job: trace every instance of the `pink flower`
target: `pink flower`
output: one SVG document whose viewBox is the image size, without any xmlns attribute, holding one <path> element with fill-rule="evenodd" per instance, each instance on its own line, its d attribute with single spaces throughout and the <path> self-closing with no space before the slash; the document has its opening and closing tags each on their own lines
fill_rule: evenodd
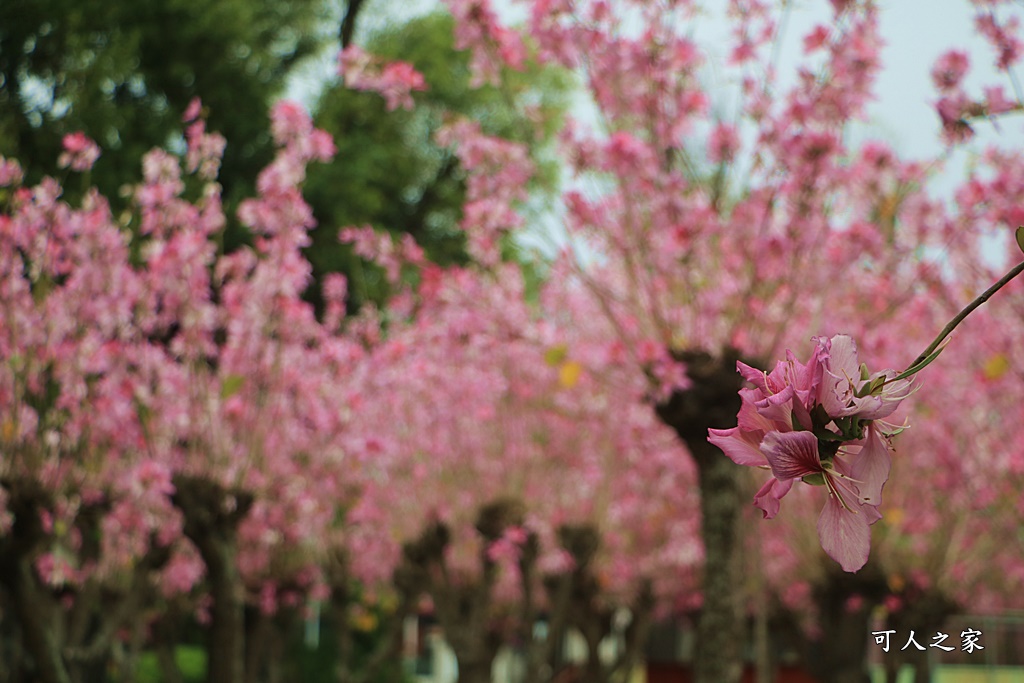
<svg viewBox="0 0 1024 683">
<path fill-rule="evenodd" d="M 82 172 L 90 170 L 100 155 L 100 149 L 97 144 L 80 131 L 64 135 L 62 142 L 64 151 L 58 159 L 58 165 L 62 168 L 70 167 L 74 171 Z"/>
<path fill-rule="evenodd" d="M 970 117 L 984 114 L 984 109 L 977 104 L 971 101 L 962 93 L 956 93 L 941 98 L 936 104 L 936 109 L 941 121 L 943 132 L 943 136 L 950 145 L 967 141 L 973 136 L 973 130 L 967 119 Z"/>
<path fill-rule="evenodd" d="M 1003 24 L 999 23 L 992 12 L 978 15 L 975 20 L 976 28 L 998 52 L 997 67 L 1002 70 L 1006 70 L 1020 59 L 1022 51 L 1022 44 L 1016 35 L 1019 25 L 1019 21 L 1016 17 L 1012 17 Z"/>
<path fill-rule="evenodd" d="M 950 50 L 945 53 L 936 61 L 931 73 L 933 81 L 938 89 L 943 92 L 950 92 L 956 89 L 961 82 L 969 67 L 968 55 L 962 51 Z"/>
<path fill-rule="evenodd" d="M 200 117 L 201 111 L 201 99 L 195 96 L 190 102 L 183 115 L 182 120 L 185 123 L 191 123 Z"/>
<path fill-rule="evenodd" d="M 856 572 L 867 562 L 870 549 L 870 526 L 881 518 L 876 505 L 869 504 L 859 490 L 858 483 L 871 490 L 881 490 L 882 481 L 857 482 L 853 477 L 853 470 L 840 453 L 823 459 L 819 453 L 817 437 L 808 431 L 786 433 L 772 432 L 766 435 L 761 447 L 778 482 L 788 482 L 800 478 L 811 483 L 823 482 L 830 494 L 817 523 L 819 540 L 826 553 L 840 564 L 845 571 Z"/>
<path fill-rule="evenodd" d="M 506 537 L 502 537 L 492 543 L 488 546 L 487 553 L 488 558 L 493 562 L 500 563 L 512 563 L 518 560 L 520 553 L 520 548 L 510 539 Z"/>
<path fill-rule="evenodd" d="M 397 61 L 388 63 L 364 51 L 356 45 L 350 45 L 339 55 L 339 72 L 345 80 L 346 86 L 353 89 L 376 92 L 385 98 L 387 111 L 391 111 L 397 108 L 412 109 L 415 103 L 411 95 L 411 91 L 423 91 L 428 88 L 424 78 L 409 62 Z"/>
<path fill-rule="evenodd" d="M 822 548 L 847 571 L 858 571 L 866 562 L 870 546 L 870 526 L 881 517 L 877 508 L 892 465 L 882 419 L 889 416 L 913 390 L 911 379 L 896 380 L 892 370 L 871 374 L 858 361 L 856 345 L 848 335 L 836 335 L 830 339 L 818 338 L 811 359 L 805 364 L 798 363 L 792 353 L 769 374 L 738 362 L 738 371 L 754 388 L 740 389 L 741 407 L 735 429 L 709 429 L 709 440 L 737 464 L 770 469 L 773 475 L 756 494 L 753 502 L 769 520 L 779 512 L 780 502 L 797 480 L 826 487 L 830 495 L 817 524 Z"/>
<path fill-rule="evenodd" d="M 310 135 L 313 131 L 313 125 L 312 120 L 302 105 L 290 100 L 282 100 L 275 103 L 270 113 L 272 135 L 276 143 L 280 145 L 285 145 L 295 140 Z"/>
<path fill-rule="evenodd" d="M 856 417 L 865 420 L 872 420 L 886 417 L 893 413 L 902 401 L 914 391 L 913 381 L 909 379 L 893 380 L 898 374 L 892 369 L 868 375 L 866 367 L 859 363 L 855 342 L 848 335 L 837 335 L 829 340 L 819 340 L 819 344 L 829 352 L 824 367 L 825 374 L 820 389 L 819 401 L 830 418 Z"/>
<path fill-rule="evenodd" d="M 883 604 L 886 610 L 890 613 L 898 612 L 903 609 L 903 602 L 901 598 L 895 595 L 890 594 L 885 597 Z"/>
<path fill-rule="evenodd" d="M 999 114 L 1018 109 L 1020 105 L 1008 99 L 1005 95 L 1003 88 L 999 86 L 988 87 L 983 89 L 985 96 L 985 108 L 988 114 L 992 115 Z"/>
<path fill-rule="evenodd" d="M 410 63 L 400 61 L 385 65 L 381 71 L 379 85 L 379 92 L 385 97 L 386 107 L 390 111 L 400 107 L 407 109 L 412 109 L 414 105 L 410 92 L 426 90 L 426 83 L 424 77 Z"/>
<path fill-rule="evenodd" d="M 726 163 L 732 160 L 739 148 L 740 140 L 735 127 L 727 124 L 717 124 L 711 134 L 708 145 L 708 156 L 709 160 L 715 163 Z"/>
<path fill-rule="evenodd" d="M 17 185 L 21 183 L 23 177 L 23 173 L 19 164 L 16 160 L 3 158 L 5 157 L 0 156 L 0 187 Z"/>
<path fill-rule="evenodd" d="M 523 546 L 528 540 L 528 533 L 522 526 L 513 526 L 506 529 L 504 536 L 507 539 L 512 543 L 518 546 Z"/>
<path fill-rule="evenodd" d="M 829 35 L 829 28 L 823 25 L 817 25 L 813 30 L 804 37 L 803 42 L 805 53 L 810 53 L 824 46 L 828 39 Z"/>
<path fill-rule="evenodd" d="M 822 374 L 820 353 L 816 352 L 808 364 L 801 366 L 790 352 L 786 361 L 778 363 L 770 374 L 760 371 L 741 362 L 737 362 L 738 372 L 756 387 L 739 391 L 742 401 L 737 427 L 725 430 L 709 429 L 709 442 L 721 448 L 728 457 L 740 465 L 769 468 L 770 464 L 761 447 L 763 439 L 769 433 L 794 431 L 794 423 L 803 428 L 810 428 L 812 424 L 809 408 Z M 780 510 L 780 500 L 790 491 L 793 481 L 771 477 L 755 495 L 754 505 L 762 510 L 765 519 L 772 519 Z"/>
</svg>

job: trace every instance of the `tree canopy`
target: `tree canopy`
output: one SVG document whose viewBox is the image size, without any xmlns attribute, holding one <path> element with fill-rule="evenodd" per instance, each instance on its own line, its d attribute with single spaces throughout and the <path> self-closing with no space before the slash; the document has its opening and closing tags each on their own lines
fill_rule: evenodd
<svg viewBox="0 0 1024 683">
<path fill-rule="evenodd" d="M 435 139 L 443 124 L 459 116 L 478 121 L 488 134 L 527 144 L 540 169 L 531 186 L 541 195 L 552 192 L 558 172 L 554 163 L 543 161 L 546 147 L 567 104 L 571 81 L 567 71 L 530 66 L 521 72 L 510 70 L 501 86 L 473 87 L 469 52 L 455 49 L 452 16 L 437 12 L 377 32 L 367 42 L 367 50 L 385 60 L 403 60 L 422 73 L 430 87 L 415 94 L 415 109 L 389 108 L 378 94 L 347 89 L 340 81 L 325 90 L 316 107 L 316 124 L 333 135 L 339 150 L 334 162 L 311 170 L 305 193 L 319 221 L 307 253 L 318 279 L 326 272 L 345 272 L 355 280 L 350 288 L 351 305 L 370 299 L 380 301 L 385 289 L 378 273 L 355 262 L 350 248 L 337 242 L 338 227 L 370 225 L 393 234 L 410 234 L 425 251 L 428 259 L 443 265 L 467 262 L 464 234 L 459 227 L 465 196 L 465 172 L 454 153 Z M 530 117 L 545 121 L 538 131 Z"/>
<path fill-rule="evenodd" d="M 222 132 L 229 141 L 220 177 L 229 203 L 250 193 L 257 172 L 271 160 L 274 149 L 267 131 L 269 103 L 283 91 L 288 70 L 323 45 L 322 29 L 326 4 L 320 0 L 140 0 L 129 2 L 50 0 L 10 0 L 0 5 L 0 151 L 21 161 L 31 182 L 53 171 L 64 134 L 85 129 L 104 150 L 92 173 L 92 181 L 109 197 L 116 200 L 124 180 L 137 174 L 143 154 L 180 136 L 180 116 L 191 99 L 199 96 L 207 106 L 211 128 Z"/>
</svg>

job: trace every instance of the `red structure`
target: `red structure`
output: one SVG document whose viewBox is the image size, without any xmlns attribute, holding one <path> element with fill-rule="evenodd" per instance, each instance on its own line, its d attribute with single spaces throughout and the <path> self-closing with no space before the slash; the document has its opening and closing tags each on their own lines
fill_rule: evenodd
<svg viewBox="0 0 1024 683">
<path fill-rule="evenodd" d="M 647 683 L 692 683 L 694 679 L 691 667 L 670 663 L 656 663 L 647 665 Z M 799 667 L 785 666 L 779 666 L 774 683 L 819 683 L 818 679 L 811 676 Z M 743 673 L 742 683 L 756 683 L 756 673 L 753 667 L 746 667 Z"/>
</svg>

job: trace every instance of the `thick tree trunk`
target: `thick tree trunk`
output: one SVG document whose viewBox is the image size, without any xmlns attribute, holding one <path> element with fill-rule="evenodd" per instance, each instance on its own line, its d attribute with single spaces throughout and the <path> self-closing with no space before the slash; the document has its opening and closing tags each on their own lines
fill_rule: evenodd
<svg viewBox="0 0 1024 683">
<path fill-rule="evenodd" d="M 868 642 L 871 637 L 871 614 L 873 607 L 881 602 L 887 591 L 887 583 L 879 568 L 870 560 L 858 573 L 844 573 L 837 567 L 829 572 L 825 582 L 815 590 L 823 639 L 812 645 L 815 658 L 809 658 L 814 674 L 824 683 L 870 683 L 867 665 Z M 857 606 L 850 604 L 850 597 L 857 597 Z"/>
<path fill-rule="evenodd" d="M 244 676 L 244 593 L 235 561 L 236 548 L 234 533 L 218 538 L 207 538 L 197 544 L 207 567 L 207 577 L 212 598 L 207 680 L 211 683 L 242 683 Z"/>
<path fill-rule="evenodd" d="M 450 538 L 450 530 L 442 523 L 436 523 L 426 528 L 418 540 L 404 545 L 402 565 L 396 571 L 395 582 L 404 595 L 415 596 L 425 593 L 430 595 L 447 641 L 454 651 L 458 663 L 460 683 L 489 683 L 494 659 L 502 643 L 501 635 L 494 628 L 493 593 L 500 569 L 488 556 L 487 547 L 502 536 L 508 527 L 523 525 L 526 514 L 525 508 L 519 500 L 501 499 L 482 507 L 478 513 L 476 529 L 484 540 L 479 557 L 480 576 L 472 580 L 452 581 L 445 554 Z"/>
<path fill-rule="evenodd" d="M 525 681 L 539 681 L 558 680 L 556 674 L 563 665 L 561 648 L 564 641 L 569 623 L 569 615 L 574 586 L 574 572 L 566 572 L 558 575 L 547 575 L 543 580 L 546 592 L 549 611 L 546 637 L 542 640 L 535 640 L 533 633 L 533 621 L 529 622 L 529 631 L 524 632 L 523 641 L 529 644 L 528 659 Z M 525 571 L 522 577 L 527 578 Z"/>
<path fill-rule="evenodd" d="M 174 481 L 175 488 L 174 503 L 182 511 L 185 522 L 183 531 L 197 547 L 207 569 L 207 580 L 212 600 L 208 655 L 207 680 L 211 683 L 244 683 L 245 646 L 244 593 L 236 562 L 237 528 L 251 506 L 252 497 L 242 492 L 228 492 L 215 482 L 179 475 Z"/>
<path fill-rule="evenodd" d="M 20 629 L 22 644 L 34 663 L 35 679 L 41 683 L 70 683 L 70 678 L 54 626 L 55 606 L 51 597 L 42 590 L 32 565 L 32 560 L 46 535 L 40 524 L 40 510 L 48 508 L 48 493 L 37 482 L 29 480 L 0 482 L 8 492 L 8 508 L 15 519 L 9 535 L 0 541 L 0 581 L 10 597 Z"/>
<path fill-rule="evenodd" d="M 463 657 L 458 660 L 458 683 L 491 683 L 492 669 L 492 661 L 482 658 L 478 660 L 473 660 Z"/>
<path fill-rule="evenodd" d="M 821 626 L 825 637 L 817 644 L 820 649 L 823 663 L 819 675 L 823 683 L 870 683 L 871 679 L 867 669 L 866 653 L 866 638 L 869 637 L 870 621 L 867 615 L 862 613 L 835 615 Z"/>
<path fill-rule="evenodd" d="M 905 604 L 904 608 L 889 616 L 887 628 L 896 630 L 896 634 L 890 646 L 890 652 L 886 656 L 886 663 L 892 662 L 893 668 L 898 669 L 903 665 L 910 665 L 914 673 L 913 683 L 928 683 L 931 679 L 931 669 L 928 657 L 930 644 L 935 632 L 940 628 L 947 618 L 958 611 L 959 606 L 938 592 L 925 592 L 914 586 L 910 586 L 901 596 Z M 924 651 L 916 649 L 912 644 L 905 650 L 900 650 L 908 641 L 912 630 L 915 630 L 915 639 L 918 644 L 926 648 Z M 922 630 L 927 627 L 933 628 L 929 633 Z M 950 639 L 945 644 L 949 647 Z"/>
<path fill-rule="evenodd" d="M 715 447 L 706 441 L 688 444 L 697 461 L 701 494 L 702 532 L 705 548 L 705 561 L 702 586 L 703 592 L 703 603 L 697 630 L 697 653 L 695 661 L 695 679 L 697 683 L 738 682 L 741 675 L 740 645 L 744 635 L 737 599 L 735 563 L 736 549 L 736 527 L 738 515 L 739 496 L 736 466 Z"/>
<path fill-rule="evenodd" d="M 702 352 L 677 353 L 677 359 L 685 363 L 692 385 L 687 391 L 678 391 L 656 407 L 658 416 L 685 442 L 698 468 L 702 518 L 701 530 L 705 549 L 705 564 L 702 587 L 703 603 L 697 627 L 697 645 L 694 665 L 696 683 L 738 683 L 742 672 L 739 647 L 744 637 L 743 625 L 738 612 L 735 572 L 737 540 L 736 528 L 740 499 L 737 467 L 722 452 L 707 441 L 709 428 L 734 428 L 741 403 L 738 393 L 743 381 L 736 371 L 737 353 L 728 350 L 721 359 Z"/>
<path fill-rule="evenodd" d="M 72 683 L 62 657 L 52 621 L 52 605 L 47 604 L 46 597 L 39 589 L 33 569 L 27 558 L 11 558 L 10 567 L 5 567 L 2 578 L 8 587 L 13 598 L 16 616 L 20 624 L 23 642 L 34 663 L 37 680 L 41 683 Z"/>
<path fill-rule="evenodd" d="M 0 620 L 0 683 L 22 683 L 22 670 L 23 648 L 21 644 L 21 637 L 15 620 L 9 617 L 12 607 L 10 597 L 4 589 L 0 580 L 0 615 L 4 615 Z"/>
<path fill-rule="evenodd" d="M 163 683 L 183 683 L 183 679 L 175 657 L 175 643 L 166 640 L 162 640 L 155 645 L 156 654 L 161 673 Z"/>
<path fill-rule="evenodd" d="M 161 672 L 162 683 L 183 683 L 183 678 L 175 657 L 175 650 L 180 638 L 180 613 L 173 603 L 168 605 L 153 625 L 151 643 L 154 649 Z"/>
<path fill-rule="evenodd" d="M 259 609 L 249 609 L 245 635 L 245 683 L 258 683 L 266 679 L 263 675 L 268 659 L 270 642 L 272 637 L 271 630 L 270 617 L 264 614 Z"/>
<path fill-rule="evenodd" d="M 458 665 L 459 683 L 490 683 L 493 663 L 502 642 L 488 621 L 492 584 L 488 583 L 486 589 L 482 586 L 467 586 L 444 592 L 442 599 L 435 598 L 439 616 L 446 639 L 454 651 Z M 484 590 L 488 592 L 486 596 L 479 593 Z"/>
</svg>

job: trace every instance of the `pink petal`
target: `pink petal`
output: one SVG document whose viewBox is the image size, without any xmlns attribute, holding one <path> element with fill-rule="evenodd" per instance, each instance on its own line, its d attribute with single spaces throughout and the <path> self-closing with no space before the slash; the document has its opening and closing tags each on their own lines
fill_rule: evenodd
<svg viewBox="0 0 1024 683">
<path fill-rule="evenodd" d="M 849 470 L 848 476 L 858 481 L 857 487 L 860 493 L 860 501 L 869 505 L 878 506 L 881 502 L 882 489 L 888 478 L 891 467 L 891 459 L 888 447 L 877 428 L 874 424 L 869 424 L 866 441 L 859 453 L 855 455 L 852 461 L 848 466 Z"/>
<path fill-rule="evenodd" d="M 817 340 L 813 354 L 805 366 L 806 377 L 802 382 L 800 388 L 807 388 L 813 397 L 822 384 L 825 366 L 828 360 L 830 342 L 827 340 Z"/>
<path fill-rule="evenodd" d="M 755 403 L 760 400 L 763 394 L 756 389 L 743 389 L 739 391 L 741 398 L 741 406 L 737 418 L 738 425 L 742 430 L 750 432 L 759 431 L 763 433 L 780 430 L 778 425 L 758 412 Z"/>
<path fill-rule="evenodd" d="M 864 566 L 869 556 L 870 546 L 870 526 L 874 516 L 878 514 L 877 509 L 870 506 L 856 506 L 854 510 L 844 509 L 835 496 L 830 495 L 819 518 L 817 526 L 820 544 L 827 554 L 841 565 L 844 571 L 855 572 Z"/>
<path fill-rule="evenodd" d="M 898 408 L 901 402 L 916 390 L 913 379 L 911 378 L 888 383 L 883 386 L 880 394 L 873 397 L 874 401 L 869 405 L 859 405 L 855 414 L 865 420 L 881 419 L 889 416 Z M 896 370 L 887 370 L 872 375 L 869 381 L 873 381 L 880 377 L 896 376 Z"/>
<path fill-rule="evenodd" d="M 839 377 L 848 377 L 853 380 L 858 380 L 860 376 L 860 367 L 856 343 L 849 335 L 835 335 L 831 340 L 828 362 L 828 368 L 835 375 Z"/>
<path fill-rule="evenodd" d="M 774 475 L 780 480 L 794 479 L 823 471 L 818 453 L 817 438 L 809 431 L 783 433 L 773 432 L 767 434 L 761 444 L 761 451 L 767 459 Z"/>
<path fill-rule="evenodd" d="M 744 379 L 752 384 L 759 389 L 765 394 L 771 394 L 766 384 L 766 377 L 763 371 L 745 364 L 737 360 L 737 371 Z"/>
<path fill-rule="evenodd" d="M 708 441 L 719 448 L 732 460 L 737 464 L 747 466 L 762 466 L 766 465 L 765 457 L 761 452 L 759 448 L 763 432 L 748 432 L 737 427 L 725 430 L 709 429 Z"/>
<path fill-rule="evenodd" d="M 755 404 L 757 412 L 769 420 L 787 425 L 791 425 L 792 401 L 794 394 L 794 388 L 791 386 L 786 386 L 782 391 L 756 402 Z"/>
<path fill-rule="evenodd" d="M 820 401 L 828 415 L 834 417 L 846 416 L 854 412 L 847 404 L 854 398 L 853 393 L 854 387 L 851 383 L 859 381 L 860 373 L 856 345 L 848 335 L 837 335 L 831 339 L 829 354 L 819 393 Z"/>
<path fill-rule="evenodd" d="M 763 511 L 763 519 L 770 519 L 774 518 L 780 509 L 780 500 L 788 493 L 792 486 L 794 481 L 793 479 L 781 481 L 772 476 L 756 494 L 754 500 L 754 505 Z"/>
</svg>

